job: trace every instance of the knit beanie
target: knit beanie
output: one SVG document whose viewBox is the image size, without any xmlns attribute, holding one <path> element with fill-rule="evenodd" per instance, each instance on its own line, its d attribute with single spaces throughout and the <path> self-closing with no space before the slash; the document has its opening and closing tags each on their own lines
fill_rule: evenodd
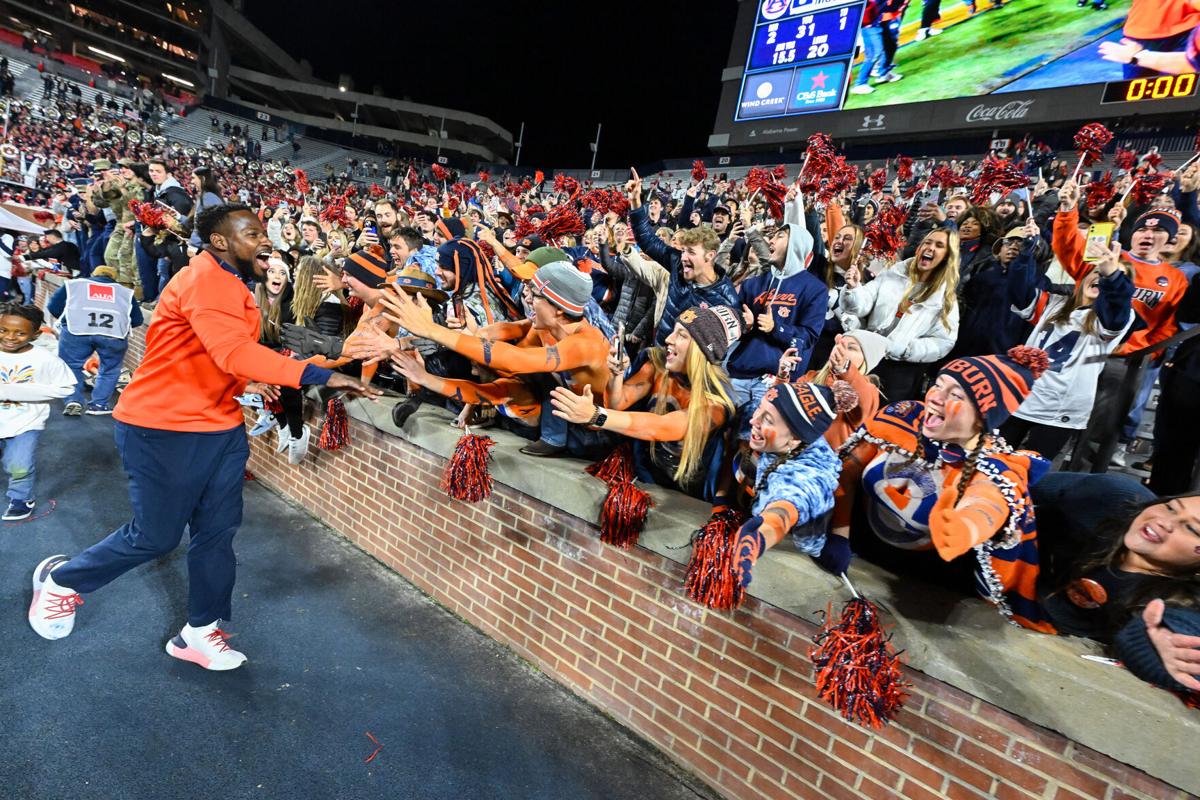
<svg viewBox="0 0 1200 800">
<path fill-rule="evenodd" d="M 378 245 L 371 245 L 366 248 L 352 253 L 343 260 L 342 268 L 343 272 L 355 278 L 372 289 L 378 289 L 384 282 L 388 273 L 388 267 L 382 248 Z"/>
<path fill-rule="evenodd" d="M 458 217 L 440 218 L 434 227 L 446 238 L 450 240 L 461 238 L 465 236 L 465 226 L 462 220 Z"/>
<path fill-rule="evenodd" d="M 781 383 L 768 390 L 763 401 L 772 404 L 791 432 L 806 445 L 823 436 L 839 413 L 847 411 L 857 406 L 859 399 L 850 384 L 844 381 L 835 381 L 832 387 L 813 383 Z"/>
<path fill-rule="evenodd" d="M 1145 228 L 1159 229 L 1166 230 L 1169 235 L 1170 239 L 1175 239 L 1181 220 L 1180 214 L 1173 209 L 1163 208 L 1158 208 L 1146 212 L 1137 218 L 1132 230 L 1136 231 Z"/>
<path fill-rule="evenodd" d="M 111 280 L 116 281 L 118 277 L 117 271 L 113 267 L 102 265 L 93 269 L 90 276 L 94 278 L 105 277 Z"/>
<path fill-rule="evenodd" d="M 939 373 L 948 375 L 960 383 L 983 419 L 985 432 L 996 430 L 1021 404 L 1029 394 L 1035 380 L 1042 375 L 1049 364 L 1048 354 L 1041 349 L 1025 346 L 1018 346 L 1008 350 L 1006 354 L 960 358 L 948 363 Z"/>
<path fill-rule="evenodd" d="M 525 260 L 538 268 L 543 267 L 551 263 L 558 262 L 563 262 L 572 263 L 571 257 L 564 251 L 561 248 L 541 246 L 531 251 Z"/>
<path fill-rule="evenodd" d="M 688 309 L 679 314 L 676 321 L 686 329 L 696 345 L 700 347 L 706 358 L 712 363 L 718 364 L 722 363 L 743 332 L 743 322 L 740 313 L 727 306 L 713 306 L 705 308 L 696 306 Z"/>
<path fill-rule="evenodd" d="M 1187 691 L 1186 687 L 1179 683 L 1168 673 L 1150 639 L 1143 618 L 1138 614 L 1125 625 L 1114 637 L 1114 645 L 1118 655 L 1126 668 L 1137 677 L 1142 680 L 1165 689 L 1178 692 Z M 1187 636 L 1200 636 L 1200 613 L 1195 609 L 1178 608 L 1167 606 L 1164 611 L 1161 624 L 1172 632 Z"/>
<path fill-rule="evenodd" d="M 875 368 L 886 355 L 888 344 L 887 338 L 870 330 L 861 329 L 842 334 L 846 337 L 852 338 L 857 342 L 864 355 L 864 364 L 862 372 L 866 374 L 872 372 Z"/>
<path fill-rule="evenodd" d="M 543 296 L 546 300 L 572 317 L 582 317 L 586 306 L 591 298 L 592 280 L 590 276 L 581 272 L 568 260 L 557 260 L 540 267 L 531 278 L 531 283 L 535 292 Z"/>
</svg>

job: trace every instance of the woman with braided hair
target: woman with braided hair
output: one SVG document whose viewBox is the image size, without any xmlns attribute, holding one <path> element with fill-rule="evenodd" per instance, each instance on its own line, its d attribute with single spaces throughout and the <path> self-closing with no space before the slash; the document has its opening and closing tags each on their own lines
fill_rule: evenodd
<svg viewBox="0 0 1200 800">
<path fill-rule="evenodd" d="M 911 566 L 920 577 L 942 577 L 959 586 L 969 582 L 1008 619 L 1029 628 L 1051 631 L 1036 596 L 1039 561 L 1030 488 L 1048 469 L 1050 464 L 1034 452 L 1012 450 L 996 430 L 1030 393 L 1034 382 L 1048 366 L 1048 354 L 1033 347 L 1014 347 L 1006 354 L 955 359 L 939 372 L 923 403 L 909 400 L 888 406 L 865 423 L 840 449 L 843 464 L 830 533 L 818 561 L 832 573 L 841 574 L 849 567 L 851 520 L 863 520 L 854 533 L 869 527 L 874 536 L 855 536 L 856 547 L 895 566 Z M 973 550 L 973 560 L 960 559 Z M 908 558 L 896 550 L 910 550 Z"/>
</svg>

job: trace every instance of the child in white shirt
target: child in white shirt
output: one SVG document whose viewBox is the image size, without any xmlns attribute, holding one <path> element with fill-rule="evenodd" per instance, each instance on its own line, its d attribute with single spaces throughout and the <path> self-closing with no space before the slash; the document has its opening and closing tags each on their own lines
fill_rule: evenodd
<svg viewBox="0 0 1200 800">
<path fill-rule="evenodd" d="M 33 346 L 44 320 L 43 311 L 32 304 L 0 303 L 0 445 L 3 449 L 0 464 L 8 475 L 8 509 L 0 519 L 14 521 L 29 518 L 35 506 L 34 488 L 36 444 L 50 414 L 49 401 L 69 396 L 76 382 L 75 376 L 65 362 L 46 349 Z"/>
</svg>

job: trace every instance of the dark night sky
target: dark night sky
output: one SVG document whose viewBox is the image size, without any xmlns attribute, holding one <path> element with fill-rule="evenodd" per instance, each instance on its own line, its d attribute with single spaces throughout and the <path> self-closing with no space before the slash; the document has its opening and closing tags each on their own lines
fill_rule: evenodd
<svg viewBox="0 0 1200 800">
<path fill-rule="evenodd" d="M 600 4 L 573 0 L 520 2 L 440 1 L 380 3 L 376 0 L 295 0 L 284 5 L 271 0 L 245 0 L 244 11 L 251 21 L 294 57 L 309 59 L 318 78 L 334 82 L 341 71 L 352 75 L 357 90 L 368 92 L 379 82 L 385 95 L 477 113 L 491 118 L 516 135 L 522 119 L 527 123 L 521 163 L 551 168 L 587 166 L 597 122 L 603 124 L 597 167 L 619 167 L 663 157 L 684 157 L 706 153 L 720 91 L 720 75 L 729 50 L 737 3 L 733 0 L 609 0 Z"/>
</svg>

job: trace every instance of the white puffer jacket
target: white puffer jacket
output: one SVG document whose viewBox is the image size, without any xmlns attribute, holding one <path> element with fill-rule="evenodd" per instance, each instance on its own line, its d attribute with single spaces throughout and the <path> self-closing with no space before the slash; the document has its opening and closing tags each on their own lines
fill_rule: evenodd
<svg viewBox="0 0 1200 800">
<path fill-rule="evenodd" d="M 912 259 L 907 259 L 893 265 L 871 281 L 853 289 L 843 288 L 840 300 L 841 322 L 846 331 L 864 329 L 886 336 L 889 341 L 887 357 L 894 360 L 919 363 L 931 363 L 947 355 L 955 343 L 958 334 L 959 310 L 956 303 L 950 311 L 947 327 L 941 320 L 944 289 L 919 303 L 913 304 L 898 321 L 896 315 L 909 287 L 908 270 Z"/>
</svg>

